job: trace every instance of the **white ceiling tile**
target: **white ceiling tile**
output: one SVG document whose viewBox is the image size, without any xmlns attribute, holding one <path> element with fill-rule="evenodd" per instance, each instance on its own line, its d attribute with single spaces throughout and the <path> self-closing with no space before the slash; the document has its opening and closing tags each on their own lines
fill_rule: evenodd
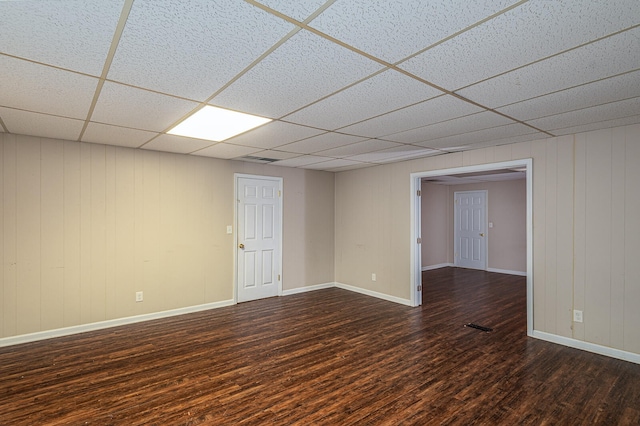
<svg viewBox="0 0 640 426">
<path fill-rule="evenodd" d="M 315 101 L 319 98 L 330 94 L 381 69 L 380 65 L 329 41 L 306 31 L 300 31 L 210 102 L 215 105 L 272 118 L 277 118 Z"/>
<path fill-rule="evenodd" d="M 167 130 L 171 125 L 191 111 L 198 105 L 197 103 L 110 82 L 106 82 L 103 87 L 91 119 L 96 122 L 159 132 Z"/>
<path fill-rule="evenodd" d="M 278 150 L 289 152 L 304 154 L 310 154 L 362 141 L 362 137 L 348 135 L 330 132 L 331 133 L 326 133 L 293 143 L 278 147 Z"/>
<path fill-rule="evenodd" d="M 351 0 L 336 2 L 318 17 L 311 22 L 311 26 L 358 49 L 393 63 L 467 27 L 493 14 L 515 2 L 506 0 L 495 1 L 481 0 L 460 2 L 412 0 Z"/>
<path fill-rule="evenodd" d="M 198 139 L 166 134 L 162 134 L 155 138 L 140 148 L 151 150 L 162 151 L 185 154 L 194 152 L 210 146 L 216 144 L 216 142 L 206 140 Z"/>
<path fill-rule="evenodd" d="M 319 152 L 319 154 L 329 157 L 334 157 L 339 158 L 362 154 L 395 147 L 401 146 L 401 144 L 382 140 L 372 139 L 364 141 L 323 151 Z"/>
<path fill-rule="evenodd" d="M 513 123 L 513 121 L 498 114 L 488 111 L 472 114 L 466 116 L 453 119 L 395 134 L 385 136 L 386 139 L 404 143 L 417 143 L 454 135 L 498 126 Z"/>
<path fill-rule="evenodd" d="M 259 2 L 268 7 L 295 19 L 302 22 L 306 19 L 326 2 L 326 0 L 306 0 L 293 2 L 290 0 L 260 0 Z"/>
<path fill-rule="evenodd" d="M 56 1 L 0 1 L 0 52 L 97 76 L 101 74 L 116 28 L 124 2 L 123 0 L 85 0 L 81 2 L 70 0 Z"/>
<path fill-rule="evenodd" d="M 640 65 L 640 28 L 635 28 L 600 41 L 536 63 L 483 82 L 459 91 L 461 95 L 472 100 L 480 101 L 484 105 L 494 108 L 543 95 L 559 90 L 594 81 L 637 69 Z"/>
<path fill-rule="evenodd" d="M 354 164 L 347 166 L 325 169 L 324 170 L 331 172 L 339 172 L 358 169 L 367 167 L 371 167 L 375 166 L 375 164 L 359 162 L 354 163 Z"/>
<path fill-rule="evenodd" d="M 615 77 L 580 86 L 513 104 L 497 109 L 512 117 L 522 120 L 529 120 L 597 105 L 640 96 L 640 70 Z"/>
<path fill-rule="evenodd" d="M 536 140 L 542 140 L 550 138 L 550 136 L 539 132 L 520 135 L 497 139 L 492 139 L 464 146 L 454 147 L 446 147 L 441 148 L 441 151 L 450 152 L 454 152 L 466 150 L 471 150 L 488 147 L 505 145 L 508 144 L 516 144 L 518 143 Z"/>
<path fill-rule="evenodd" d="M 375 118 L 350 126 L 341 129 L 342 132 L 370 137 L 382 137 L 404 131 L 413 129 L 427 125 L 482 111 L 481 108 L 447 95 L 440 97 Z"/>
<path fill-rule="evenodd" d="M 429 149 L 425 149 L 423 148 L 418 150 L 412 151 L 406 151 L 403 155 L 395 156 L 396 155 L 389 156 L 389 158 L 378 161 L 378 163 L 383 163 L 399 161 L 403 161 L 411 159 L 422 158 L 430 156 L 439 155 L 443 153 L 439 150 Z"/>
<path fill-rule="evenodd" d="M 554 129 L 569 127 L 573 127 L 593 123 L 599 121 L 604 121 L 640 115 L 640 97 L 630 99 L 564 113 L 529 121 L 528 123 L 538 128 L 553 132 Z"/>
<path fill-rule="evenodd" d="M 316 163 L 332 160 L 332 158 L 310 155 L 304 155 L 299 157 L 278 161 L 271 164 L 278 166 L 293 167 L 301 167 Z"/>
<path fill-rule="evenodd" d="M 135 148 L 139 147 L 152 138 L 157 135 L 157 133 L 133 129 L 107 125 L 90 122 L 87 127 L 82 138 L 82 142 L 100 143 L 100 144 L 120 146 Z"/>
<path fill-rule="evenodd" d="M 599 121 L 581 125 L 559 129 L 555 129 L 553 133 L 558 136 L 578 133 L 610 128 L 614 127 L 631 125 L 640 123 L 640 115 L 610 120 Z"/>
<path fill-rule="evenodd" d="M 284 152 L 275 150 L 263 150 L 251 155 L 258 157 L 272 159 L 280 160 L 284 160 L 293 158 L 301 156 L 301 154 L 295 153 Z"/>
<path fill-rule="evenodd" d="M 192 154 L 194 155 L 218 158 L 223 159 L 242 159 L 240 157 L 247 155 L 252 155 L 261 150 L 254 148 L 234 145 L 226 143 L 219 143 L 195 152 Z"/>
<path fill-rule="evenodd" d="M 83 126 L 84 122 L 80 120 L 66 118 L 7 108 L 0 107 L 0 116 L 7 127 L 8 131 L 12 133 L 34 136 L 70 140 L 76 140 L 79 136 Z"/>
<path fill-rule="evenodd" d="M 388 70 L 286 117 L 286 120 L 332 130 L 342 127 L 409 105 L 441 95 L 444 93 L 393 70 Z"/>
<path fill-rule="evenodd" d="M 440 153 L 439 151 L 410 145 L 402 145 L 397 147 L 382 150 L 374 152 L 347 157 L 346 159 L 356 161 L 378 163 L 384 163 L 409 158 L 416 158 L 422 156 L 434 155 Z"/>
<path fill-rule="evenodd" d="M 523 135 L 536 134 L 540 135 L 540 138 L 550 137 L 529 127 L 519 123 L 515 123 L 466 133 L 431 140 L 416 144 L 418 145 L 438 149 L 444 149 L 476 144 L 483 142 L 490 141 Z"/>
<path fill-rule="evenodd" d="M 249 65 L 295 27 L 287 22 L 242 1 L 230 0 L 198 0 L 163 2 L 152 0 L 135 0 L 108 76 L 109 79 L 192 99 L 203 101 Z"/>
<path fill-rule="evenodd" d="M 74 118 L 86 119 L 91 102 L 98 82 L 97 78 L 90 77 L 5 56 L 0 55 L 0 68 L 1 72 L 0 85 L 0 104 L 16 108 Z"/>
<path fill-rule="evenodd" d="M 297 125 L 279 121 L 274 121 L 225 141 L 237 145 L 242 145 L 268 149 L 283 145 L 313 136 L 324 133 L 324 131 L 304 126 Z"/>
<path fill-rule="evenodd" d="M 307 165 L 302 167 L 308 169 L 323 170 L 351 166 L 357 166 L 363 163 L 359 162 L 350 160 L 340 159 L 335 159 L 323 162 Z"/>
<path fill-rule="evenodd" d="M 455 90 L 557 53 L 580 45 L 636 24 L 640 15 L 640 4 L 637 0 L 603 1 L 566 0 L 562 1 L 530 1 L 437 46 L 401 64 L 402 68 L 450 90 Z"/>
</svg>

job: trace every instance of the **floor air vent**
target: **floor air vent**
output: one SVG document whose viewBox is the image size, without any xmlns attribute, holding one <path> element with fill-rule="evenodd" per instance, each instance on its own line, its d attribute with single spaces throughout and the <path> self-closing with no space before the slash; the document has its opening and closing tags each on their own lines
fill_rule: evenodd
<svg viewBox="0 0 640 426">
<path fill-rule="evenodd" d="M 464 325 L 466 327 L 477 329 L 486 332 L 490 332 L 494 330 L 491 328 L 486 327 L 482 326 L 473 323 L 469 323 Z"/>
</svg>

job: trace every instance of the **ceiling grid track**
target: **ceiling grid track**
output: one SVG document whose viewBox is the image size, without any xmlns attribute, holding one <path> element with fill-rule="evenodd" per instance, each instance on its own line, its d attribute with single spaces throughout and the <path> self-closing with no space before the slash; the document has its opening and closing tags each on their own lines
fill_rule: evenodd
<svg viewBox="0 0 640 426">
<path fill-rule="evenodd" d="M 264 10 L 290 22 L 331 42 L 341 46 L 368 59 L 378 63 L 388 69 L 392 69 L 444 93 L 465 102 L 483 109 L 497 114 L 515 122 L 552 137 L 556 136 L 532 125 L 474 101 L 459 94 L 420 77 L 382 59 L 367 53 L 310 26 L 306 23 L 301 22 L 280 13 L 270 8 L 252 0 L 247 0 L 248 2 L 257 6 Z M 524 0 L 496 14 L 492 15 L 492 19 L 524 3 L 529 0 Z M 469 27 L 458 33 L 460 34 L 480 24 L 480 23 Z M 434 46 L 444 42 L 444 40 L 432 45 Z M 487 22 L 488 18 L 481 22 Z"/>
<path fill-rule="evenodd" d="M 125 0 L 121 14 L 104 64 L 102 72 L 100 77 L 86 118 L 77 140 L 81 141 L 90 122 L 101 92 L 108 75 L 110 68 L 129 16 L 134 0 Z"/>
</svg>

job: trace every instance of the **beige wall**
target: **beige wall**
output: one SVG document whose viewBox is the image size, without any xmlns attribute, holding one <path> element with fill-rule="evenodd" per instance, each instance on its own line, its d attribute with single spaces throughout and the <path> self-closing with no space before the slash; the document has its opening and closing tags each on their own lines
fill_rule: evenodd
<svg viewBox="0 0 640 426">
<path fill-rule="evenodd" d="M 450 190 L 449 186 L 426 182 L 422 182 L 421 187 L 421 227 L 422 243 L 421 247 L 422 263 L 423 268 L 431 266 L 453 263 L 453 234 L 449 231 L 453 229 L 453 209 L 449 197 Z"/>
<path fill-rule="evenodd" d="M 487 229 L 488 243 L 488 268 L 514 272 L 526 272 L 526 180 L 521 180 L 501 181 L 459 185 L 445 185 L 423 182 L 421 203 L 422 224 L 422 267 L 445 264 L 453 264 L 454 216 L 453 208 L 455 192 L 462 191 L 488 190 L 488 221 L 494 224 L 493 228 Z"/>
<path fill-rule="evenodd" d="M 493 222 L 494 228 L 487 229 L 488 241 L 488 248 L 487 259 L 489 268 L 520 272 L 526 272 L 526 180 L 514 180 L 510 181 L 487 182 L 480 184 L 458 185 L 450 187 L 449 202 L 454 204 L 454 192 L 461 191 L 488 190 L 488 222 Z M 453 241 L 454 223 L 450 223 L 450 236 Z M 452 264 L 454 259 L 450 257 Z"/>
<path fill-rule="evenodd" d="M 233 299 L 233 235 L 226 234 L 226 226 L 233 224 L 234 172 L 283 177 L 283 289 L 289 289 L 334 281 L 334 175 L 330 173 L 116 147 L 5 134 L 0 133 L 0 242 L 0 338 Z M 135 291 L 144 291 L 144 303 L 134 303 Z"/>
<path fill-rule="evenodd" d="M 640 251 L 634 243 L 640 239 L 640 223 L 637 219 L 640 206 L 640 167 L 640 125 L 635 125 L 581 134 L 481 149 L 345 172 L 336 174 L 336 281 L 346 284 L 410 300 L 410 173 L 528 158 L 533 158 L 533 254 L 534 330 L 545 332 L 640 354 L 640 280 L 635 261 Z M 572 323 L 572 309 L 584 310 L 584 323 Z M 371 282 L 370 275 L 375 270 L 381 271 L 376 282 Z"/>
</svg>

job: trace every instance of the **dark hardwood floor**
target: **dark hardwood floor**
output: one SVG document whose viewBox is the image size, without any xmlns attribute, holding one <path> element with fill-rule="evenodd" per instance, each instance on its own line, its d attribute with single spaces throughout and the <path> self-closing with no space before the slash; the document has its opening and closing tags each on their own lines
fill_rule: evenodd
<svg viewBox="0 0 640 426">
<path fill-rule="evenodd" d="M 313 425 L 384 424 L 388 425 L 549 424 L 569 425 L 580 424 L 640 425 L 640 366 L 526 337 L 525 278 L 469 270 L 446 268 L 424 273 L 424 307 L 411 308 L 339 289 L 331 289 L 240 304 L 235 306 L 0 349 L 0 425 L 101 425 L 288 424 Z M 490 333 L 462 326 L 470 322 L 493 328 Z"/>
</svg>

